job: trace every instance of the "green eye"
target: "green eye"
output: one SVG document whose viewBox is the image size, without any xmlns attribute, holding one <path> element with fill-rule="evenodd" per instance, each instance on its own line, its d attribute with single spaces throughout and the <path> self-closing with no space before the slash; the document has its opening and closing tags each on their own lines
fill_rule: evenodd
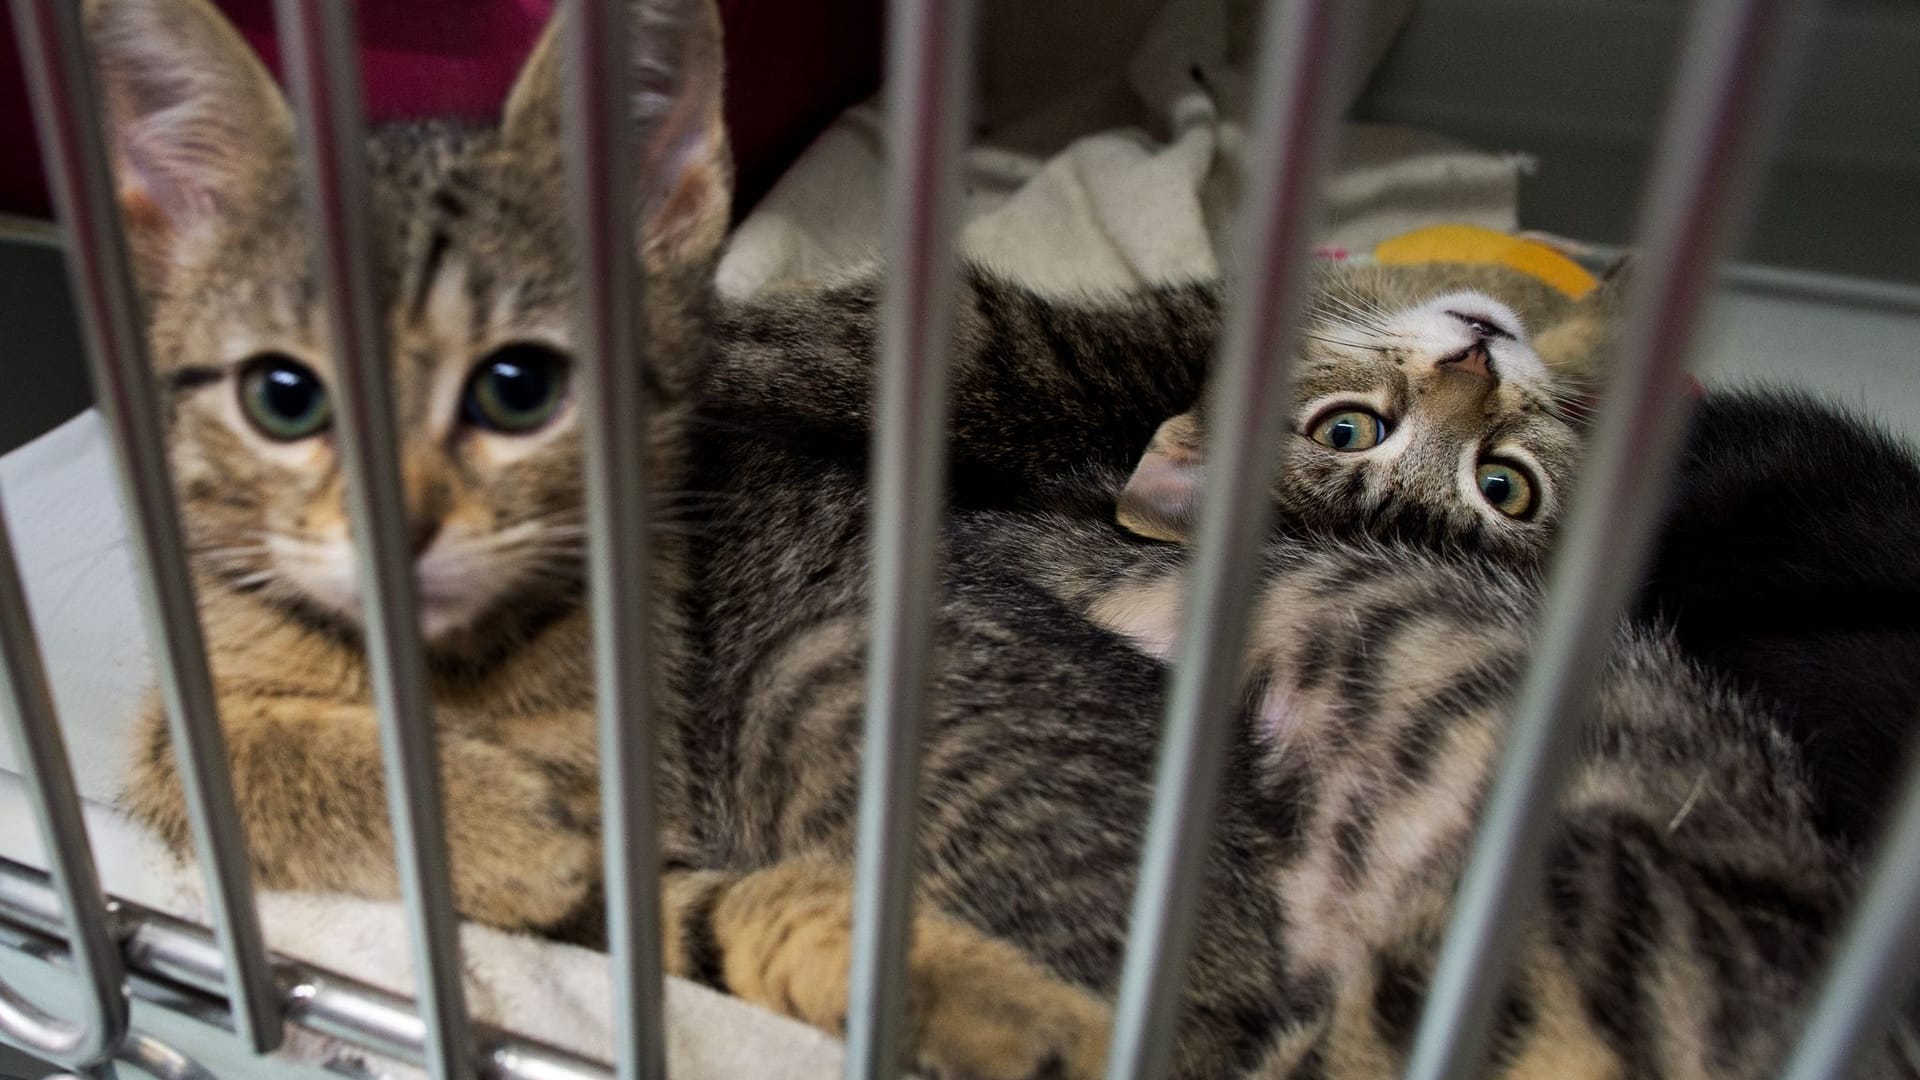
<svg viewBox="0 0 1920 1080">
<path fill-rule="evenodd" d="M 470 376 L 464 402 L 465 417 L 473 424 L 506 434 L 527 434 L 544 426 L 556 415 L 565 399 L 569 361 L 553 349 L 530 343 L 518 343 L 500 348 L 481 359 Z"/>
<path fill-rule="evenodd" d="M 1517 467 L 1496 461 L 1482 463 L 1476 470 L 1476 484 L 1482 496 L 1501 513 L 1514 518 L 1524 518 L 1533 510 L 1535 501 L 1534 485 L 1525 472 Z"/>
<path fill-rule="evenodd" d="M 239 385 L 242 408 L 249 420 L 268 438 L 278 441 L 293 442 L 319 434 L 329 426 L 333 412 L 331 402 L 323 382 L 310 367 L 285 354 L 267 353 L 249 360 L 243 369 Z"/>
<path fill-rule="evenodd" d="M 1324 416 L 1315 423 L 1309 434 L 1313 440 L 1336 451 L 1349 452 L 1366 450 L 1375 447 L 1387 437 L 1389 430 L 1387 423 L 1377 415 L 1364 409 L 1342 409 Z"/>
</svg>

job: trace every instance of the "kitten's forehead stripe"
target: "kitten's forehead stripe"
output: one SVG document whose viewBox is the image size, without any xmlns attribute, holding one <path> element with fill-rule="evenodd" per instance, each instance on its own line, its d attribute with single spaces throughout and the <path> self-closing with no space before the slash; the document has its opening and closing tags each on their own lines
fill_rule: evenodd
<svg viewBox="0 0 1920 1080">
<path fill-rule="evenodd" d="M 485 262 L 469 265 L 465 281 L 468 317 L 467 336 L 468 343 L 476 345 L 486 340 L 494 307 L 493 298 L 496 287 L 496 278 Z"/>
<path fill-rule="evenodd" d="M 223 380 L 226 374 L 225 369 L 218 367 L 194 365 L 175 369 L 165 374 L 164 379 L 168 390 L 175 393 L 188 392 Z"/>
<path fill-rule="evenodd" d="M 445 230 L 436 227 L 432 231 L 408 308 L 410 321 L 418 325 L 424 318 L 431 290 L 453 240 Z"/>
</svg>

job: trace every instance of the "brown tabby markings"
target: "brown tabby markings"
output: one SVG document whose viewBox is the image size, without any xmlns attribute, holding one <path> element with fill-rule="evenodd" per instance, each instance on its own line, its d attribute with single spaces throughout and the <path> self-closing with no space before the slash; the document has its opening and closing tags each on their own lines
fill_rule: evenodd
<svg viewBox="0 0 1920 1080">
<path fill-rule="evenodd" d="M 149 344 L 158 367 L 234 782 L 258 878 L 264 886 L 394 896 L 396 883 L 375 720 L 369 698 L 340 474 L 329 433 L 278 443 L 254 428 L 238 402 L 250 359 L 277 355 L 331 377 L 320 299 L 307 270 L 311 241 L 296 187 L 289 110 L 237 34 L 202 0 L 87 0 L 88 28 L 103 69 L 118 173 L 150 317 Z M 599 933 L 599 827 L 588 627 L 582 602 L 580 458 L 571 408 L 534 433 L 510 437 L 469 421 L 459 401 L 475 364 L 502 346 L 532 341 L 564 354 L 573 336 L 573 289 L 558 142 L 557 59 L 551 28 L 515 88 L 498 131 L 425 124 L 380 131 L 369 146 L 394 381 L 391 404 L 404 436 L 400 462 L 421 584 L 457 906 L 464 916 L 507 928 Z M 635 136 L 646 173 L 638 248 L 647 272 L 651 461 L 656 493 L 671 511 L 702 350 L 707 284 L 726 223 L 730 175 L 719 113 L 718 24 L 708 5 L 660 3 L 639 11 Z M 700 872 L 686 762 L 670 723 L 662 726 L 661 769 L 668 967 L 833 1028 L 844 1013 L 850 881 L 842 864 L 787 859 L 746 873 Z M 911 1060 L 930 1073 L 1016 1080 L 1054 1069 L 1074 1078 L 1101 1074 L 1107 1007 L 976 930 L 923 908 L 911 953 Z M 190 848 L 183 797 L 158 706 L 148 709 L 123 802 L 182 854 Z M 662 712 L 684 714 L 679 591 L 684 588 L 684 547 L 671 530 L 656 539 Z"/>
<path fill-rule="evenodd" d="M 1560 798 L 1545 879 L 1504 995 L 1494 1051 L 1498 1075 L 1510 1077 L 1763 1077 L 1773 1073 L 1847 902 L 1853 880 L 1844 860 L 1814 829 L 1798 753 L 1769 713 L 1706 678 L 1662 635 L 1623 630 L 1613 644 L 1574 776 Z M 1401 543 L 1333 545 L 1278 535 L 1267 548 L 1245 674 L 1258 714 L 1254 740 L 1288 854 L 1268 879 L 1283 908 L 1283 956 L 1296 979 L 1323 981 L 1331 992 L 1315 1023 L 1278 1037 L 1255 1077 L 1394 1076 L 1403 1068 L 1479 809 L 1506 731 L 1508 704 L 1529 650 L 1540 586 L 1533 572 Z M 1087 524 L 1061 518 L 1006 524 L 1005 550 L 1101 621 L 1162 657 L 1173 651 L 1186 576 L 1185 553 L 1168 547 L 1118 549 Z"/>
</svg>

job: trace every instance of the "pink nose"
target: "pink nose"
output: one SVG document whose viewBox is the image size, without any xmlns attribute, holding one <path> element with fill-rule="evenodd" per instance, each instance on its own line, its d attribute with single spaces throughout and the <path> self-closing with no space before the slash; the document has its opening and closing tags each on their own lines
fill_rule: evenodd
<svg viewBox="0 0 1920 1080">
<path fill-rule="evenodd" d="M 1490 382 L 1497 381 L 1492 371 L 1490 353 L 1484 341 L 1477 341 L 1460 352 L 1441 360 L 1437 366 L 1442 369 L 1462 372 Z"/>
</svg>

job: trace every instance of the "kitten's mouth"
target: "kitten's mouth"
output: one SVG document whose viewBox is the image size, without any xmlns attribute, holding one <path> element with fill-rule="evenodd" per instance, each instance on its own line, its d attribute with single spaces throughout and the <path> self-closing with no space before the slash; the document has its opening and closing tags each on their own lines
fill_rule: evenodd
<svg viewBox="0 0 1920 1080">
<path fill-rule="evenodd" d="M 422 580 L 417 591 L 416 614 L 420 631 L 427 642 L 432 643 L 452 632 L 470 625 L 486 605 L 486 599 L 475 597 L 471 591 L 453 588 L 427 580 Z"/>
</svg>

